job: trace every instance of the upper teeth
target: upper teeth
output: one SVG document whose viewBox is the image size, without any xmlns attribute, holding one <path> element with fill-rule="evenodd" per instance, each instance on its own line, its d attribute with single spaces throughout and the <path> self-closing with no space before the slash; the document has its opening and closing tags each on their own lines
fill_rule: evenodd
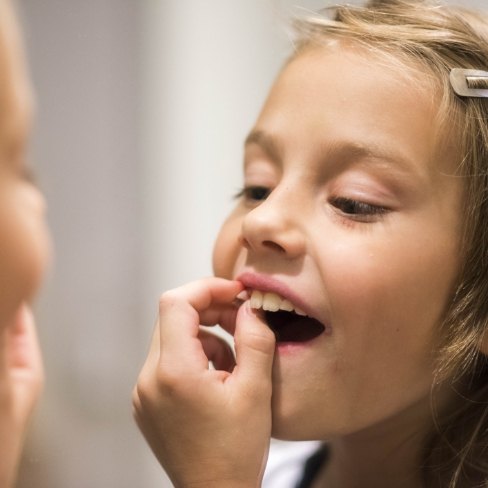
<svg viewBox="0 0 488 488">
<path fill-rule="evenodd" d="M 282 297 L 275 293 L 269 292 L 263 292 L 256 290 L 251 291 L 250 304 L 253 309 L 261 309 L 268 311 L 275 312 L 279 310 L 282 310 L 290 312 L 294 312 L 298 315 L 306 316 L 306 313 L 293 305 L 290 301 Z"/>
</svg>

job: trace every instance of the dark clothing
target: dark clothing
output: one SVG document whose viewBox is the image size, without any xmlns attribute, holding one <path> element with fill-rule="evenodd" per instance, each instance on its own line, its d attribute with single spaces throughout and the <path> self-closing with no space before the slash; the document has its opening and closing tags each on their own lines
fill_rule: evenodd
<svg viewBox="0 0 488 488">
<path fill-rule="evenodd" d="M 318 473 L 323 466 L 328 460 L 329 454 L 327 447 L 323 446 L 313 454 L 309 457 L 305 463 L 301 480 L 296 484 L 295 488 L 309 488 L 315 479 Z"/>
</svg>

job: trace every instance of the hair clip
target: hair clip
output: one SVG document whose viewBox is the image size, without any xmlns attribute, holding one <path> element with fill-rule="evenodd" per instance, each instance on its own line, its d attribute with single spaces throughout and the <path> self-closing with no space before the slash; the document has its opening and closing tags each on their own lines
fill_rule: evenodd
<svg viewBox="0 0 488 488">
<path fill-rule="evenodd" d="M 453 89 L 456 94 L 462 97 L 479 98 L 488 98 L 488 71 L 469 69 L 453 68 L 450 72 L 450 82 Z"/>
</svg>

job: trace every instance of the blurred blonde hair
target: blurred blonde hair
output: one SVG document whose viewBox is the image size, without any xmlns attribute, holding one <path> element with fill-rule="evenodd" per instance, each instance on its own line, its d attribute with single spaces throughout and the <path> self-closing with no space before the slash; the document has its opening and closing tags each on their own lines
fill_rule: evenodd
<svg viewBox="0 0 488 488">
<path fill-rule="evenodd" d="M 363 7 L 338 6 L 296 21 L 297 34 L 296 50 L 292 58 L 317 45 L 325 46 L 336 41 L 357 43 L 384 62 L 403 65 L 406 77 L 411 69 L 420 71 L 425 78 L 432 81 L 433 93 L 439 100 L 439 120 L 442 137 L 459 142 L 459 167 L 455 177 L 462 177 L 465 181 L 463 264 L 441 331 L 442 343 L 437 352 L 438 361 L 436 385 L 450 383 L 457 392 L 457 399 L 449 410 L 435 415 L 432 435 L 426 441 L 423 469 L 426 487 L 463 487 L 488 486 L 488 362 L 481 345 L 488 340 L 488 99 L 457 97 L 448 81 L 451 68 L 488 70 L 488 15 L 457 7 L 450 7 L 431 0 L 372 0 Z"/>
</svg>

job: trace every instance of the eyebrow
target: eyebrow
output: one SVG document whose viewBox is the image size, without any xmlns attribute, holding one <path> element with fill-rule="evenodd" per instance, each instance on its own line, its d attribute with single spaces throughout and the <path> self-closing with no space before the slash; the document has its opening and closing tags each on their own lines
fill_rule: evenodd
<svg viewBox="0 0 488 488">
<path fill-rule="evenodd" d="M 385 164 L 389 167 L 394 168 L 403 173 L 413 174 L 420 177 L 422 176 L 414 163 L 405 155 L 400 152 L 381 143 L 369 142 L 365 143 L 347 140 L 338 140 L 325 143 L 321 143 L 318 149 L 319 158 L 325 166 L 325 161 L 336 161 L 340 159 L 344 165 L 363 159 L 369 159 L 371 162 L 375 160 Z M 284 150 L 282 145 L 276 137 L 265 131 L 258 129 L 250 132 L 245 141 L 245 146 L 255 144 L 265 151 L 268 156 L 275 162 L 282 162 Z"/>
<path fill-rule="evenodd" d="M 383 165 L 387 165 L 388 167 L 392 167 L 405 173 L 418 173 L 417 167 L 410 158 L 398 151 L 382 143 L 371 142 L 365 143 L 353 141 L 340 141 L 331 143 L 321 151 L 324 160 L 331 156 L 336 158 L 338 157 L 347 164 L 351 162 L 359 161 L 365 158 L 371 162 L 378 161 Z"/>
<path fill-rule="evenodd" d="M 282 160 L 283 151 L 280 143 L 271 134 L 261 130 L 252 130 L 246 138 L 244 145 L 245 147 L 250 145 L 255 144 L 262 148 L 270 158 L 276 162 L 278 162 Z"/>
</svg>

